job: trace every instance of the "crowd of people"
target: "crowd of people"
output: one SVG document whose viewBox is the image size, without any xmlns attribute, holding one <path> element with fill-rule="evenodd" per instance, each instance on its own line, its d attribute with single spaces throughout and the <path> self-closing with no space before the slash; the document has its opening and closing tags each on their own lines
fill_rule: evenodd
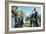
<svg viewBox="0 0 46 34">
<path fill-rule="evenodd" d="M 14 27 L 14 28 L 18 28 L 23 27 L 24 22 L 23 21 L 24 17 L 23 16 L 23 11 L 19 11 L 19 9 L 17 13 L 17 6 L 14 12 L 13 8 L 12 10 L 12 14 L 15 15 L 11 18 L 14 18 L 15 23 L 13 24 L 15 24 Z M 32 9 L 35 10 L 31 12 L 33 13 L 30 15 L 30 27 L 39 27 L 38 20 L 41 24 L 41 17 L 38 16 L 38 11 L 37 13 L 36 8 Z M 16 7 L 11 7 L 14 8 Z M 13 22 L 13 19 L 12 20 Z M 12 24 L 12 26 L 13 26 L 13 25 Z"/>
</svg>

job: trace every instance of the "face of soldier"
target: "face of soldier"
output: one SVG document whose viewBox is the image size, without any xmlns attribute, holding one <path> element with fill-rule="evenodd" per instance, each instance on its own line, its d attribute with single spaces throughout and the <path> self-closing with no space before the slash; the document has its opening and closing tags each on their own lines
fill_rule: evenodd
<svg viewBox="0 0 46 34">
<path fill-rule="evenodd" d="M 17 14 L 18 15 L 20 15 L 19 11 Z"/>
<path fill-rule="evenodd" d="M 14 6 L 12 6 L 12 10 L 15 11 L 16 11 L 16 7 Z"/>
<path fill-rule="evenodd" d="M 19 16 L 20 14 L 20 12 L 16 12 L 16 15 Z"/>
<path fill-rule="evenodd" d="M 17 8 L 13 7 L 13 11 L 17 10 L 15 9 Z"/>
</svg>

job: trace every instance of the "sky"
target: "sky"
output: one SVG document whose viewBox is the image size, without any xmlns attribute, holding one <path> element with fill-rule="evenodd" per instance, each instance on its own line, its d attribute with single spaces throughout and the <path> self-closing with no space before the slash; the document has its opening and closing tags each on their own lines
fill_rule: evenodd
<svg viewBox="0 0 46 34">
<path fill-rule="evenodd" d="M 32 10 L 33 8 L 29 6 L 18 6 L 18 9 L 22 10 L 27 12 Z"/>
<path fill-rule="evenodd" d="M 36 11 L 40 13 L 41 13 L 41 8 L 40 7 L 32 6 L 17 6 L 18 8 L 18 10 L 23 10 L 21 11 L 25 12 L 25 15 L 30 15 L 28 14 L 32 13 L 33 9 L 36 8 Z"/>
<path fill-rule="evenodd" d="M 28 12 L 31 11 L 35 8 L 37 8 L 39 12 L 40 7 L 30 6 L 18 6 L 17 5 L 18 9 Z"/>
</svg>

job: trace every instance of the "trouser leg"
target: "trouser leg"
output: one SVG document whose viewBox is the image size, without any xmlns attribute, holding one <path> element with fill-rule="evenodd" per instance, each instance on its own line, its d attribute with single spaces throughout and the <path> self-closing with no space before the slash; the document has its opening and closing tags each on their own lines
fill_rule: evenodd
<svg viewBox="0 0 46 34">
<path fill-rule="evenodd" d="M 30 27 L 32 27 L 32 21 L 30 21 Z"/>
<path fill-rule="evenodd" d="M 36 23 L 36 27 L 38 27 L 38 22 L 36 20 L 35 25 Z"/>
</svg>

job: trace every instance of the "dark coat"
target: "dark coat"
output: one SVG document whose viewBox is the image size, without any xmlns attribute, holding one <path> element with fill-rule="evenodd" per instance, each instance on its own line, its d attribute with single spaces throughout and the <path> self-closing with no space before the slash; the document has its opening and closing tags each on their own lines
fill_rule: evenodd
<svg viewBox="0 0 46 34">
<path fill-rule="evenodd" d="M 38 21 L 37 20 L 38 13 L 35 11 L 35 13 L 31 15 L 31 26 L 33 21 L 34 26 L 36 25 L 38 27 Z M 32 20 L 32 18 L 35 18 Z M 35 19 L 35 20 L 34 20 Z"/>
<path fill-rule="evenodd" d="M 16 23 L 15 27 L 22 27 L 23 23 L 23 17 L 21 15 L 17 17 L 15 17 L 15 21 Z"/>
</svg>

